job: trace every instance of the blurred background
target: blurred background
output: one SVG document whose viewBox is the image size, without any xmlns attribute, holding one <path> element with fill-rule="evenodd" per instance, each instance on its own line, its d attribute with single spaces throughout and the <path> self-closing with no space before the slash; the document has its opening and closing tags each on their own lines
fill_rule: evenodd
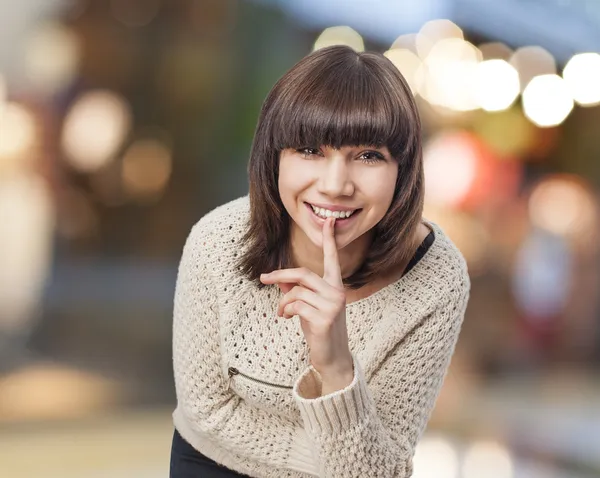
<svg viewBox="0 0 600 478">
<path fill-rule="evenodd" d="M 600 201 L 600 2 L 596 0 L 343 0 L 21 0 L 0 2 L 0 475 L 4 477 L 167 477 L 174 394 L 171 359 L 171 311 L 178 259 L 190 227 L 209 209 L 247 193 L 246 163 L 260 105 L 275 81 L 303 56 L 326 45 L 339 44 L 385 53 L 408 79 L 423 117 L 427 190 L 426 218 L 440 223 L 466 256 L 472 279 L 472 294 L 455 357 L 432 418 L 415 457 L 415 478 L 589 478 L 600 475 Z"/>
</svg>

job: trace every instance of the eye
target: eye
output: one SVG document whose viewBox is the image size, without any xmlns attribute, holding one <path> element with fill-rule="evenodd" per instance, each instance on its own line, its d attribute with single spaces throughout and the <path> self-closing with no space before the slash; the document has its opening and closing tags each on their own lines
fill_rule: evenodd
<svg viewBox="0 0 600 478">
<path fill-rule="evenodd" d="M 320 155 L 320 150 L 315 148 L 306 147 L 304 148 L 298 148 L 296 151 L 301 154 L 305 157 L 307 157 L 315 155 Z"/>
<path fill-rule="evenodd" d="M 380 153 L 376 151 L 367 151 L 360 154 L 362 155 L 358 156 L 360 157 L 363 163 L 369 164 L 373 164 L 381 161 L 385 161 L 385 157 Z"/>
</svg>

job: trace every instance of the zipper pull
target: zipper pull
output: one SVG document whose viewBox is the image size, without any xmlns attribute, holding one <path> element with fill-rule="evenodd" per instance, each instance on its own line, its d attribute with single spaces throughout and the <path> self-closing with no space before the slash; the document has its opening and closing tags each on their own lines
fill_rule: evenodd
<svg viewBox="0 0 600 478">
<path fill-rule="evenodd" d="M 228 387 L 232 387 L 231 386 L 232 377 L 239 374 L 239 372 L 236 368 L 232 367 L 229 367 L 228 370 L 228 377 L 229 375 L 228 382 Z"/>
<path fill-rule="evenodd" d="M 236 368 L 232 367 L 229 367 L 228 369 L 228 373 L 229 377 L 232 377 L 234 375 L 238 375 L 239 373 L 239 372 Z"/>
</svg>

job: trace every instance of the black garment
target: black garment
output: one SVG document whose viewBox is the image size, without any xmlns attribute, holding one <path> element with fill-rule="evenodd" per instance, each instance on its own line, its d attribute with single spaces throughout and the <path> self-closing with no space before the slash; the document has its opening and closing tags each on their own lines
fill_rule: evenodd
<svg viewBox="0 0 600 478">
<path fill-rule="evenodd" d="M 204 455 L 195 449 L 183 439 L 176 429 L 173 436 L 170 464 L 170 478 L 248 478 L 247 475 L 240 474 L 225 467 L 217 463 Z"/>
<path fill-rule="evenodd" d="M 433 243 L 435 238 L 435 235 L 433 231 L 431 231 L 422 242 L 417 249 L 411 260 L 404 271 L 403 276 L 407 274 L 420 260 L 425 254 Z"/>
<path fill-rule="evenodd" d="M 172 444 L 170 467 L 170 478 L 232 478 L 247 477 L 247 475 L 242 475 L 223 466 L 210 459 L 195 449 L 181 437 L 181 435 L 175 429 Z M 407 266 L 403 274 L 404 275 L 410 271 L 419 261 L 423 257 L 434 241 L 434 234 L 432 230 L 420 245 Z"/>
</svg>

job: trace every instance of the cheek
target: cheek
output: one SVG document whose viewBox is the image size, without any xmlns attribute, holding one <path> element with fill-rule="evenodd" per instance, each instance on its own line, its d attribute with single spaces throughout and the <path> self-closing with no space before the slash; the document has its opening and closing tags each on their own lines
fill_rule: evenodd
<svg viewBox="0 0 600 478">
<path fill-rule="evenodd" d="M 311 169 L 301 162 L 292 160 L 287 160 L 280 163 L 278 183 L 281 196 L 289 197 L 302 190 L 310 183 Z"/>
<path fill-rule="evenodd" d="M 381 205 L 381 208 L 386 210 L 393 198 L 396 182 L 398 172 L 397 167 L 389 167 L 375 172 L 371 175 L 365 176 L 364 180 L 365 187 L 369 192 L 368 194 L 373 204 Z"/>
</svg>

